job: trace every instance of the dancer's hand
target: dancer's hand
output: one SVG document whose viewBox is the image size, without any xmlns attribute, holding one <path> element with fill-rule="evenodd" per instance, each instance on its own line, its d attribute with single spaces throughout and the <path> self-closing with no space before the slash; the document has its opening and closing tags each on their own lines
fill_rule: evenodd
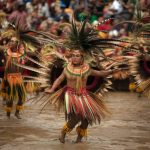
<svg viewBox="0 0 150 150">
<path fill-rule="evenodd" d="M 50 89 L 45 89 L 46 94 L 47 93 L 51 93 L 50 94 L 54 93 L 54 91 L 51 87 Z"/>
</svg>

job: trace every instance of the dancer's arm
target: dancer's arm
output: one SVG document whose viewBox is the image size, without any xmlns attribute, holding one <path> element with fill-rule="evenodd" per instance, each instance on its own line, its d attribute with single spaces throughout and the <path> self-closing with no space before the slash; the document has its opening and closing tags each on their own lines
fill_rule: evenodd
<svg viewBox="0 0 150 150">
<path fill-rule="evenodd" d="M 95 76 L 99 76 L 104 77 L 112 74 L 117 72 L 121 70 L 122 69 L 114 69 L 106 71 L 102 71 L 94 70 L 92 68 L 91 73 L 90 75 Z"/>
<path fill-rule="evenodd" d="M 61 75 L 55 80 L 51 88 L 45 91 L 45 92 L 52 93 L 55 91 L 55 90 L 61 83 L 65 78 L 65 75 L 64 70 Z"/>
</svg>

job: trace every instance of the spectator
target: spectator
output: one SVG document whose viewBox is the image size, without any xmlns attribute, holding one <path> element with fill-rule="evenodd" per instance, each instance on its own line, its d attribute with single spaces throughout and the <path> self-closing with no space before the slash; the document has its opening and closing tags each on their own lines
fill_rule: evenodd
<svg viewBox="0 0 150 150">
<path fill-rule="evenodd" d="M 38 14 L 39 16 L 49 18 L 50 16 L 49 6 L 47 2 L 45 1 L 47 0 L 41 0 L 41 3 L 38 4 Z"/>
<path fill-rule="evenodd" d="M 56 16 L 55 20 L 59 22 L 59 21 L 64 22 L 69 22 L 69 15 L 65 12 L 65 8 L 61 7 L 60 13 L 59 11 L 58 14 Z"/>
<path fill-rule="evenodd" d="M 114 13 L 118 14 L 122 12 L 123 10 L 122 4 L 121 4 L 120 0 L 114 0 L 110 7 L 110 10 L 114 11 Z"/>
<path fill-rule="evenodd" d="M 24 25 L 24 26 L 27 25 L 27 14 L 25 10 L 25 4 L 22 2 L 17 2 L 16 5 L 16 10 L 12 12 L 12 13 L 9 17 L 9 21 L 14 22 L 15 24 L 19 24 L 17 23 Z"/>
</svg>

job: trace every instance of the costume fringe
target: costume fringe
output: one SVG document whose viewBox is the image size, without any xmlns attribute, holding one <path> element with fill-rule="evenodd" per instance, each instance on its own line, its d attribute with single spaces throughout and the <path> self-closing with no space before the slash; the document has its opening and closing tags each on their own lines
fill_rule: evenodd
<svg viewBox="0 0 150 150">
<path fill-rule="evenodd" d="M 17 105 L 16 108 L 16 110 L 23 110 L 25 108 L 23 106 Z"/>
<path fill-rule="evenodd" d="M 2 94 L 3 97 L 14 101 L 14 100 L 18 100 L 20 97 L 24 102 L 26 98 L 26 92 L 23 81 L 22 77 L 20 73 L 11 73 L 9 74 L 8 75 L 4 77 L 4 84 L 2 88 L 2 91 L 4 91 Z"/>
<path fill-rule="evenodd" d="M 87 137 L 87 129 L 82 129 L 79 125 L 76 129 L 77 134 L 83 137 Z"/>
<path fill-rule="evenodd" d="M 82 89 L 81 94 L 82 95 L 78 95 L 73 89 L 68 87 L 64 87 L 53 94 L 51 95 L 50 96 L 45 104 L 46 106 L 48 102 L 55 105 L 58 111 L 62 110 L 63 109 L 66 113 L 66 120 L 68 120 L 70 114 L 74 113 L 79 117 L 82 119 L 87 119 L 90 124 L 92 125 L 92 124 L 97 122 L 99 123 L 101 122 L 101 118 L 103 118 L 107 115 L 110 115 L 110 113 L 101 99 L 101 97 L 97 95 L 86 91 L 86 89 Z"/>
<path fill-rule="evenodd" d="M 12 107 L 7 107 L 6 105 L 5 110 L 7 112 L 11 112 L 12 111 Z"/>
<path fill-rule="evenodd" d="M 68 123 L 66 123 L 63 128 L 62 131 L 65 133 L 69 133 L 73 130 L 69 128 L 67 124 Z"/>
<path fill-rule="evenodd" d="M 136 88 L 136 84 L 134 82 L 129 84 L 129 89 L 130 91 L 134 91 Z"/>
</svg>

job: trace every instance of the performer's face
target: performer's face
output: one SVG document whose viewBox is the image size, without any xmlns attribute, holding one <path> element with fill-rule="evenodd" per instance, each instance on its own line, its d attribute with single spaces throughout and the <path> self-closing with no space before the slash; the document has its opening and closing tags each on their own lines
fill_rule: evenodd
<svg viewBox="0 0 150 150">
<path fill-rule="evenodd" d="M 9 44 L 11 49 L 13 50 L 17 50 L 18 42 L 17 38 L 16 37 L 12 37 Z"/>
<path fill-rule="evenodd" d="M 82 64 L 83 58 L 83 56 L 82 56 L 80 51 L 78 50 L 74 50 L 72 54 L 71 61 L 72 59 L 72 64 L 74 65 L 78 65 Z"/>
</svg>

